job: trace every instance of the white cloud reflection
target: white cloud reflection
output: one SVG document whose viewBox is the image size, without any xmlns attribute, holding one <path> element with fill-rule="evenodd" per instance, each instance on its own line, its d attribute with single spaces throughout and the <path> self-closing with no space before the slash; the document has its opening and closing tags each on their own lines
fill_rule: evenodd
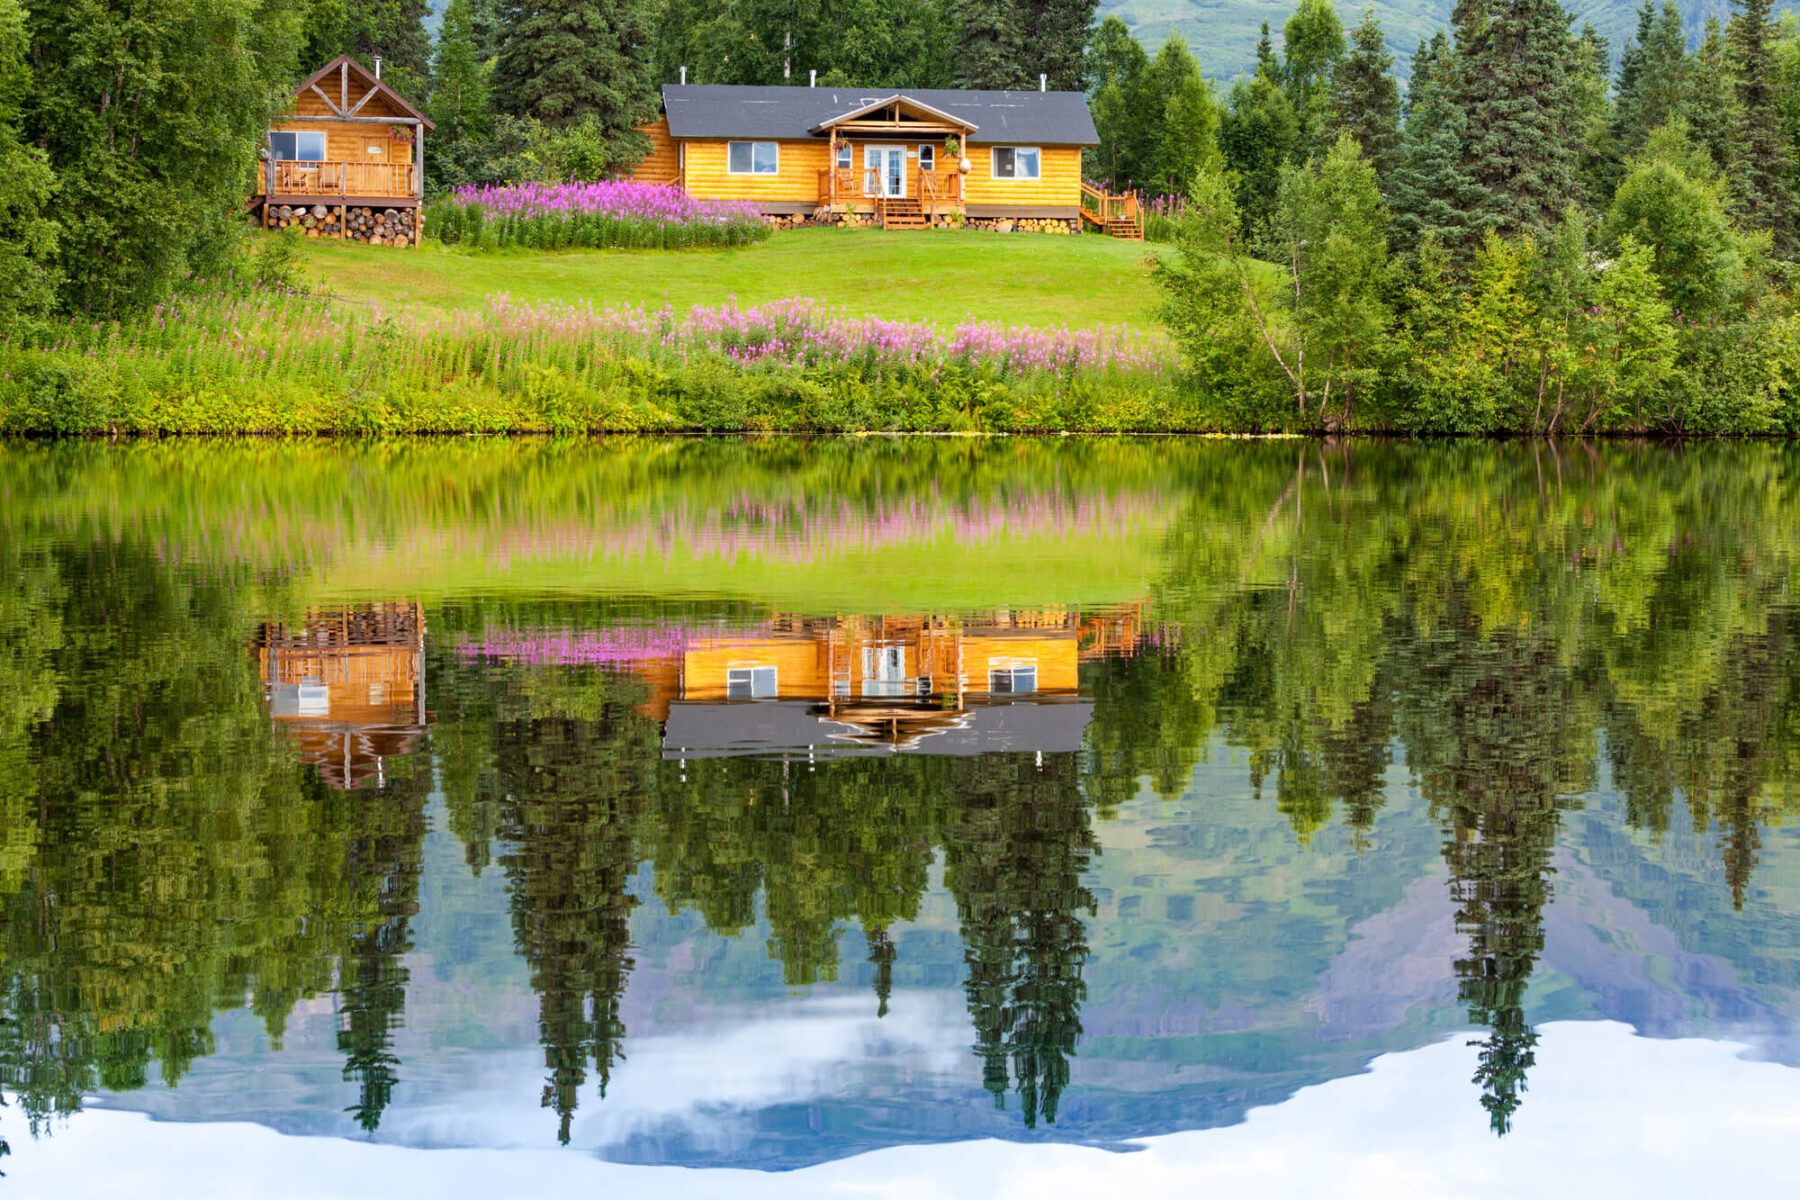
<svg viewBox="0 0 1800 1200">
<path fill-rule="evenodd" d="M 604 1102 L 594 1095 L 594 1081 L 586 1083 L 571 1129 L 572 1147 L 603 1150 L 641 1135 L 681 1138 L 688 1145 L 714 1153 L 728 1152 L 754 1138 L 753 1114 L 775 1106 L 807 1103 L 867 1089 L 882 1077 L 963 1076 L 979 1087 L 979 1073 L 971 1054 L 962 992 L 942 990 L 896 993 L 889 1016 L 877 1018 L 875 997 L 865 994 L 797 998 L 768 1009 L 732 1009 L 708 1027 L 630 1038 L 625 1061 L 615 1066 Z M 555 1120 L 519 1098 L 538 1096 L 546 1073 L 541 1049 L 482 1057 L 453 1095 L 434 1088 L 441 1101 L 392 1107 L 383 1123 L 383 1137 L 418 1145 L 514 1148 L 555 1146 Z"/>
<path fill-rule="evenodd" d="M 429 1150 L 285 1136 L 255 1125 L 156 1123 L 139 1114 L 102 1110 L 83 1114 L 45 1140 L 15 1145 L 6 1191 L 11 1195 L 68 1199 L 182 1196 L 186 1200 L 243 1197 L 271 1200 L 605 1194 L 678 1198 L 968 1198 L 972 1200 L 1192 1196 L 1404 1198 L 1558 1196 L 1653 1198 L 1791 1194 L 1800 1177 L 1800 1070 L 1739 1057 L 1740 1047 L 1703 1040 L 1648 1040 L 1615 1023 L 1564 1022 L 1544 1026 L 1528 1095 L 1510 1138 L 1495 1140 L 1468 1081 L 1475 1061 L 1467 1036 L 1375 1060 L 1369 1072 L 1310 1087 L 1232 1127 L 1146 1139 L 1140 1152 L 1120 1154 L 1080 1146 L 978 1142 L 894 1148 L 788 1173 L 625 1166 L 555 1150 Z M 633 1103 L 660 1104 L 663 1120 L 700 1120 L 720 1105 L 758 1104 L 829 1082 L 834 1039 L 837 1053 L 863 1054 L 853 1021 L 828 1038 L 763 1027 L 741 1062 L 767 1062 L 774 1037 L 796 1057 L 776 1078 L 751 1079 L 730 1063 L 731 1038 L 704 1049 L 662 1046 L 634 1061 Z"/>
</svg>

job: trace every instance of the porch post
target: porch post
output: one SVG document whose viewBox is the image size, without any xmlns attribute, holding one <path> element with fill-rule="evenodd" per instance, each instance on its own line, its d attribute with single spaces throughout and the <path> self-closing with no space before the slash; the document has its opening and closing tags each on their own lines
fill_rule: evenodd
<svg viewBox="0 0 1800 1200">
<path fill-rule="evenodd" d="M 276 164 L 272 140 L 272 130 L 265 132 L 265 145 L 267 153 L 267 158 L 265 172 L 265 210 L 275 194 Z"/>
<path fill-rule="evenodd" d="M 837 198 L 837 156 L 836 152 L 837 140 L 837 133 L 834 126 L 829 134 L 828 151 L 828 203 L 835 205 Z"/>
</svg>

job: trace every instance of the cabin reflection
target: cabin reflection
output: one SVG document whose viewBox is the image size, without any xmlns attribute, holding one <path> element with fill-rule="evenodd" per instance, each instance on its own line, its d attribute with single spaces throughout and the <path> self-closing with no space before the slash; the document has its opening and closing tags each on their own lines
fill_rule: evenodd
<svg viewBox="0 0 1800 1200">
<path fill-rule="evenodd" d="M 335 608 L 309 609 L 299 624 L 272 622 L 259 626 L 255 641 L 270 717 L 292 742 L 302 760 L 316 767 L 326 783 L 340 791 L 386 784 L 386 760 L 415 751 L 426 729 L 424 651 L 426 624 L 422 605 L 416 602 L 378 602 Z"/>
<path fill-rule="evenodd" d="M 1000 609 L 966 616 L 778 617 L 757 630 L 698 639 L 685 646 L 678 660 L 638 667 L 654 693 L 646 711 L 664 723 L 664 758 L 681 759 L 743 755 L 810 758 L 888 752 L 969 755 L 997 752 L 1066 752 L 1080 749 L 1093 704 L 1078 693 L 1081 659 L 1136 645 L 1139 618 L 1135 607 L 1088 615 L 1060 607 L 1024 610 Z"/>
</svg>

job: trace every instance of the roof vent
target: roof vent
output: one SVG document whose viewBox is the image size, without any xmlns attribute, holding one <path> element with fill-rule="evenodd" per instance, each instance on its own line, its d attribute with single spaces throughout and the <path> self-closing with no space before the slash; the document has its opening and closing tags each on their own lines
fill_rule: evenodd
<svg viewBox="0 0 1800 1200">
<path fill-rule="evenodd" d="M 1047 91 L 1047 73 L 1040 73 L 1040 92 L 1044 92 Z"/>
<path fill-rule="evenodd" d="M 688 68 L 685 65 L 680 68 L 680 82 L 685 87 L 687 78 L 687 72 Z"/>
<path fill-rule="evenodd" d="M 373 56 L 373 67 L 375 79 L 379 81 L 381 76 L 382 56 L 378 54 Z"/>
<path fill-rule="evenodd" d="M 816 69 L 811 69 L 809 72 L 809 87 L 816 87 L 817 79 L 817 73 Z"/>
</svg>

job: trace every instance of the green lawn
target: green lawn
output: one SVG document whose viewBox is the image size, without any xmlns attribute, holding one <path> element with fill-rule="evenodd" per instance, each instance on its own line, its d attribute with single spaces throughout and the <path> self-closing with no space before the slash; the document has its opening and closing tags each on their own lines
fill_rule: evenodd
<svg viewBox="0 0 1800 1200">
<path fill-rule="evenodd" d="M 310 274 L 333 293 L 351 299 L 457 308 L 477 307 L 486 295 L 503 291 L 521 299 L 672 305 L 681 310 L 734 297 L 745 304 L 800 295 L 888 318 L 952 322 L 971 315 L 1010 324 L 1149 325 L 1156 300 L 1144 262 L 1147 246 L 1098 236 L 1002 235 L 949 231 L 898 232 L 813 228 L 780 232 L 761 245 L 733 250 L 517 252 L 478 255 L 428 242 L 416 252 L 323 241 L 302 243 Z"/>
</svg>

